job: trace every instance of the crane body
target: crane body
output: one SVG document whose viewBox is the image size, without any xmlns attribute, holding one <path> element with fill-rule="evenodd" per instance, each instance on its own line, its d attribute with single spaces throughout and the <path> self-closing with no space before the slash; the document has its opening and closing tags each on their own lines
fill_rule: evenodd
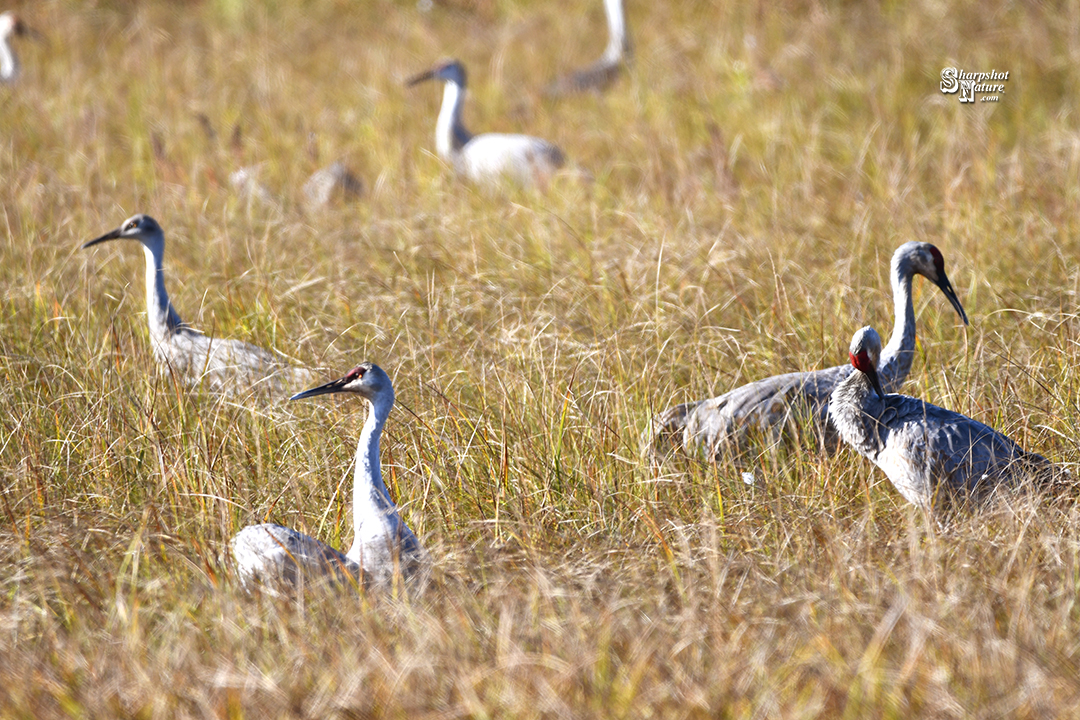
<svg viewBox="0 0 1080 720">
<path fill-rule="evenodd" d="M 880 338 L 872 327 L 864 327 L 854 335 L 849 349 L 852 371 L 832 392 L 828 410 L 831 421 L 843 441 L 880 468 L 905 499 L 927 510 L 954 499 L 986 500 L 999 488 L 1017 486 L 1027 477 L 1041 481 L 1062 474 L 1061 470 L 1043 456 L 1025 451 L 1010 438 L 971 418 L 909 396 L 886 393 L 879 378 Z"/>
<path fill-rule="evenodd" d="M 585 67 L 571 72 L 553 81 L 546 90 L 548 96 L 559 96 L 592 91 L 599 92 L 608 88 L 618 77 L 623 67 L 632 54 L 632 47 L 626 22 L 623 0 L 604 0 L 604 9 L 608 27 L 609 37 L 608 43 L 601 57 L 593 63 Z"/>
<path fill-rule="evenodd" d="M 354 541 L 346 554 L 302 533 L 276 524 L 260 524 L 243 528 L 231 541 L 231 551 L 242 582 L 284 582 L 295 586 L 304 579 L 326 578 L 333 582 L 387 585 L 399 576 L 406 579 L 413 578 L 426 562 L 426 554 L 416 537 L 401 517 L 382 480 L 379 452 L 379 442 L 384 424 L 394 403 L 394 393 L 391 380 L 381 368 L 371 363 L 362 363 L 342 378 L 293 396 L 294 400 L 330 393 L 348 392 L 358 394 L 368 402 L 370 408 L 356 449 L 352 505 L 354 530 Z"/>
<path fill-rule="evenodd" d="M 461 116 L 466 90 L 466 75 L 464 67 L 457 61 L 450 61 L 410 79 L 406 85 L 411 86 L 430 80 L 440 80 L 444 82 L 443 100 L 436 124 L 435 144 L 438 155 L 451 164 L 456 173 L 476 183 L 496 184 L 508 179 L 522 186 L 544 185 L 565 162 L 562 152 L 550 142 L 530 136 L 518 134 L 488 133 L 473 136 L 464 126 Z"/>
<path fill-rule="evenodd" d="M 277 356 L 263 349 L 241 341 L 209 337 L 184 323 L 172 305 L 165 288 L 163 264 L 164 234 L 158 222 L 148 215 L 138 214 L 128 219 L 118 228 L 84 244 L 83 249 L 114 239 L 134 239 L 142 244 L 146 262 L 146 296 L 149 331 L 153 353 L 159 367 L 193 384 L 202 383 L 213 390 L 234 390 L 244 387 L 280 392 L 310 381 L 311 371 L 289 365 Z"/>
</svg>

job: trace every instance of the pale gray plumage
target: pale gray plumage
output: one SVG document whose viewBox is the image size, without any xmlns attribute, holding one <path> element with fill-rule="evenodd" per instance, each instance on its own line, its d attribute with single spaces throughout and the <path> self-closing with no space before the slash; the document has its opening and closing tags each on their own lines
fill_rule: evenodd
<svg viewBox="0 0 1080 720">
<path fill-rule="evenodd" d="M 873 327 L 863 327 L 854 336 L 849 349 L 852 371 L 832 392 L 829 408 L 830 419 L 843 441 L 883 470 L 896 488 L 908 501 L 927 509 L 955 500 L 984 500 L 1002 486 L 1014 486 L 1028 478 L 1044 481 L 1064 472 L 1041 455 L 1026 452 L 1011 439 L 978 421 L 909 396 L 884 393 L 878 376 L 882 342 Z"/>
<path fill-rule="evenodd" d="M 609 35 L 608 45 L 600 58 L 590 65 L 558 78 L 547 87 L 546 94 L 550 96 L 556 96 L 593 91 L 598 92 L 606 89 L 617 79 L 626 62 L 632 54 L 632 48 L 626 23 L 623 0 L 603 0 Z"/>
<path fill-rule="evenodd" d="M 272 193 L 260 179 L 261 170 L 260 166 L 250 166 L 240 168 L 229 175 L 229 183 L 234 189 L 239 197 L 250 205 L 254 203 L 258 203 L 272 209 L 280 210 L 282 206 L 282 201 Z"/>
<path fill-rule="evenodd" d="M 368 401 L 370 408 L 356 451 L 353 494 L 354 539 L 351 548 L 344 554 L 305 534 L 276 524 L 261 524 L 244 528 L 231 540 L 231 550 L 240 578 L 245 584 L 282 581 L 290 585 L 323 578 L 339 584 L 390 584 L 396 576 L 408 579 L 416 576 L 426 563 L 426 555 L 416 537 L 400 516 L 383 483 L 379 458 L 379 441 L 383 426 L 394 403 L 394 393 L 391 380 L 381 368 L 371 363 L 362 363 L 340 379 L 295 395 L 293 400 L 329 393 L 346 392 L 356 393 Z"/>
<path fill-rule="evenodd" d="M 712 399 L 674 406 L 657 416 L 646 438 L 645 452 L 664 454 L 670 445 L 679 444 L 688 453 L 703 452 L 710 457 L 719 457 L 725 450 L 736 451 L 742 448 L 749 431 L 755 431 L 776 442 L 784 431 L 807 421 L 824 447 L 832 449 L 836 444 L 835 435 L 828 427 L 828 399 L 835 386 L 852 372 L 850 364 L 813 371 L 790 373 L 766 378 L 740 387 Z M 888 390 L 900 389 L 910 370 L 915 350 L 915 320 L 911 288 L 914 275 L 922 275 L 938 286 L 967 325 L 966 314 L 947 277 L 941 252 L 930 243 L 912 241 L 901 245 L 891 257 L 891 277 L 895 318 L 892 336 L 882 355 L 881 380 Z"/>
<path fill-rule="evenodd" d="M 542 185 L 565 163 L 562 152 L 550 142 L 534 137 L 517 134 L 487 133 L 474 136 L 466 130 L 461 120 L 461 112 L 466 92 L 466 72 L 460 62 L 455 60 L 446 62 L 407 81 L 409 87 L 428 80 L 440 80 L 444 82 L 444 96 L 436 126 L 436 148 L 440 157 L 451 163 L 457 173 L 474 182 L 493 183 L 509 179 L 523 186 Z"/>
<path fill-rule="evenodd" d="M 363 193 L 363 184 L 348 168 L 343 162 L 338 161 L 313 173 L 303 185 L 302 190 L 307 208 L 313 210 L 327 206 L 335 195 L 345 198 L 359 198 Z"/>
<path fill-rule="evenodd" d="M 138 214 L 128 219 L 118 228 L 84 244 L 83 249 L 113 239 L 130 239 L 139 241 L 143 245 L 146 261 L 147 313 L 151 343 L 155 359 L 162 369 L 192 383 L 201 383 L 213 390 L 257 389 L 272 392 L 289 391 L 310 382 L 313 376 L 310 371 L 293 367 L 268 351 L 240 341 L 208 337 L 184 323 L 172 306 L 165 288 L 163 271 L 164 235 L 160 225 L 148 215 Z"/>
</svg>

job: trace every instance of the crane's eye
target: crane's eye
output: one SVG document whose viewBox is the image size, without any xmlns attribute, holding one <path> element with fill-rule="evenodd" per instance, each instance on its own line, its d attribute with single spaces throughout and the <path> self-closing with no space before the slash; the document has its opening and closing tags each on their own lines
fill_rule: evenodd
<svg viewBox="0 0 1080 720">
<path fill-rule="evenodd" d="M 347 377 L 350 382 L 363 377 L 366 371 L 365 367 L 360 367 L 358 366 L 349 372 Z"/>
<path fill-rule="evenodd" d="M 125 231 L 134 230 L 137 226 L 137 221 L 130 221 L 125 225 L 124 230 Z"/>
</svg>

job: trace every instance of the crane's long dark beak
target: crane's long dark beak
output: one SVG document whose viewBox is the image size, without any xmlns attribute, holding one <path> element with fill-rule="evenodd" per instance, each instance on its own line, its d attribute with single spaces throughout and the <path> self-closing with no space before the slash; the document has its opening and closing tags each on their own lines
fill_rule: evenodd
<svg viewBox="0 0 1080 720">
<path fill-rule="evenodd" d="M 405 82 L 405 87 L 412 87 L 422 82 L 434 79 L 436 71 L 432 69 L 412 77 Z"/>
<path fill-rule="evenodd" d="M 959 315 L 965 325 L 969 324 L 966 314 L 947 276 L 942 272 L 938 283 L 936 283 L 941 290 L 945 295 Z"/>
<path fill-rule="evenodd" d="M 343 387 L 355 378 L 351 376 L 346 376 L 341 378 L 311 389 L 296 394 L 288 399 L 295 400 L 307 398 L 330 393 L 343 392 Z"/>
<path fill-rule="evenodd" d="M 869 377 L 874 388 L 880 399 L 884 400 L 885 396 L 876 368 L 870 368 L 870 371 L 866 373 Z"/>
<path fill-rule="evenodd" d="M 122 230 L 118 228 L 99 237 L 85 243 L 80 248 L 85 249 L 100 243 L 111 240 L 120 238 Z"/>
</svg>

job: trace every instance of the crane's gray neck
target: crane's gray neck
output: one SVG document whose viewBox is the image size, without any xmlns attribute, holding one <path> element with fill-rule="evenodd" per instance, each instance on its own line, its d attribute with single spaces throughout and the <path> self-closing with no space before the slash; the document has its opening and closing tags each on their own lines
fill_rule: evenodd
<svg viewBox="0 0 1080 720">
<path fill-rule="evenodd" d="M 353 500 L 354 542 L 347 556 L 354 561 L 361 562 L 365 547 L 378 543 L 377 548 L 385 550 L 386 538 L 396 535 L 398 515 L 396 506 L 390 498 L 381 475 L 379 444 L 381 432 L 394 402 L 393 395 L 380 395 L 373 401 L 362 431 L 355 457 Z"/>
<path fill-rule="evenodd" d="M 631 51 L 626 25 L 622 0 L 605 0 L 604 5 L 609 31 L 609 42 L 601 59 L 612 63 L 616 63 L 623 59 L 624 55 L 629 55 Z"/>
<path fill-rule="evenodd" d="M 879 430 L 881 429 L 878 421 L 884 409 L 883 401 L 878 396 L 872 385 L 868 376 L 855 369 L 851 374 L 837 385 L 830 398 L 829 414 L 833 424 L 843 440 L 854 447 L 858 452 L 871 459 L 875 459 L 883 446 Z"/>
<path fill-rule="evenodd" d="M 18 61 L 8 42 L 7 37 L 0 37 L 0 80 L 5 81 L 11 81 L 17 76 L 19 69 Z"/>
<path fill-rule="evenodd" d="M 148 245 L 143 245 L 146 258 L 146 276 L 147 310 L 150 334 L 155 346 L 166 341 L 170 335 L 184 325 L 172 306 L 165 289 L 162 264 L 163 242 L 152 248 Z"/>
<path fill-rule="evenodd" d="M 888 342 L 882 351 L 879 369 L 879 377 L 885 392 L 897 392 L 904 383 L 913 363 L 916 337 L 915 320 L 912 296 L 912 284 L 913 274 L 910 261 L 906 256 L 901 256 L 891 266 L 891 281 L 894 304 L 894 326 Z"/>
<path fill-rule="evenodd" d="M 461 121 L 461 110 L 464 102 L 465 88 L 455 82 L 447 81 L 444 85 L 444 93 L 443 100 L 436 126 L 436 148 L 439 156 L 446 160 L 450 160 L 455 152 L 459 150 L 473 137 L 464 127 Z"/>
</svg>

